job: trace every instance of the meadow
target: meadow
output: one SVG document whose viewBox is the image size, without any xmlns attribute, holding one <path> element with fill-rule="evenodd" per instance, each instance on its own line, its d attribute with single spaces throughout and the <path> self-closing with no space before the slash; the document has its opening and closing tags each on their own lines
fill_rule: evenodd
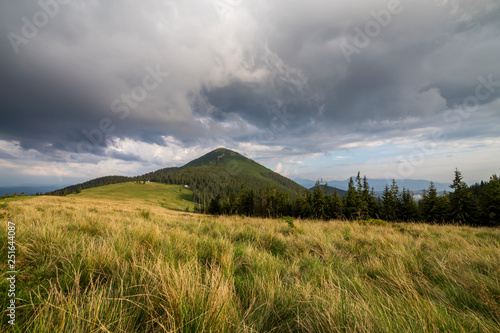
<svg viewBox="0 0 500 333">
<path fill-rule="evenodd" d="M 0 203 L 0 227 L 2 276 L 0 281 L 2 312 L 0 331 L 27 332 L 437 332 L 500 332 L 500 230 L 465 226 L 334 221 L 310 221 L 254 218 L 201 215 L 166 209 L 170 206 L 182 210 L 189 192 L 178 191 L 179 186 L 165 190 L 167 185 L 128 183 L 86 190 L 79 194 L 62 197 L 39 197 L 23 200 Z M 7 221 L 16 222 L 17 316 L 14 328 L 7 324 L 6 310 L 7 302 Z M 159 191 L 155 194 L 137 194 L 148 187 Z M 131 194 L 117 186 L 133 186 L 136 191 Z"/>
<path fill-rule="evenodd" d="M 154 205 L 158 204 L 163 207 L 174 210 L 185 210 L 187 206 L 191 212 L 194 208 L 194 202 L 192 201 L 193 193 L 191 190 L 181 185 L 169 185 L 151 182 L 143 182 L 141 183 L 131 182 L 97 187 L 85 190 L 78 194 L 71 194 L 67 197 L 98 199 L 102 199 L 108 201 L 113 201 L 128 202 L 132 205 L 137 204 L 137 199 L 142 204 Z"/>
</svg>

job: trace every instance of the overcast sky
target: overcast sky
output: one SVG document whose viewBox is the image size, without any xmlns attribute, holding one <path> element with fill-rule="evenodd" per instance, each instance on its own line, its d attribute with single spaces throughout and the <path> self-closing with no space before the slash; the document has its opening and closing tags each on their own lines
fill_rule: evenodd
<svg viewBox="0 0 500 333">
<path fill-rule="evenodd" d="M 290 178 L 344 179 L 359 171 L 371 178 L 405 178 L 452 181 L 454 168 L 461 170 L 466 180 L 486 180 L 500 169 L 500 2 L 496 0 L 401 0 L 303 1 L 219 0 L 145 1 L 117 0 L 1 1 L 0 7 L 0 186 L 23 184 L 68 184 L 110 174 L 135 175 L 165 167 L 179 166 L 219 146 L 231 148 Z"/>
</svg>

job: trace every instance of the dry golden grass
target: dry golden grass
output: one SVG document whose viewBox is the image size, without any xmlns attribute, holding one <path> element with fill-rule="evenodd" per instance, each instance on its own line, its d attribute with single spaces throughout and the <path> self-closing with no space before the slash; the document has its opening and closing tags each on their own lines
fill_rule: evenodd
<svg viewBox="0 0 500 333">
<path fill-rule="evenodd" d="M 462 332 L 500 332 L 500 230 L 494 229 L 416 224 L 365 225 L 354 222 L 295 220 L 293 229 L 284 220 L 234 217 L 216 217 L 171 211 L 139 199 L 124 202 L 80 197 L 38 197 L 30 200 L 11 202 L 0 210 L 5 227 L 8 220 L 16 222 L 17 232 L 18 305 L 16 329 L 8 327 L 4 314 L 0 328 L 21 332 L 432 332 L 439 331 Z M 6 227 L 1 229 L 3 269 L 6 262 Z M 0 299 L 5 310 L 8 299 L 3 292 Z M 2 276 L 1 289 L 6 290 L 6 278 Z"/>
</svg>

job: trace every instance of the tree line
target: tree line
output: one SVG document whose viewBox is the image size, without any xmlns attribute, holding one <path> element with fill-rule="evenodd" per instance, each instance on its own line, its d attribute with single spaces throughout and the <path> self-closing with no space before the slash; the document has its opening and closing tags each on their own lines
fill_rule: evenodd
<svg viewBox="0 0 500 333">
<path fill-rule="evenodd" d="M 439 195 L 433 183 L 424 192 L 420 200 L 416 199 L 412 192 L 404 188 L 400 189 L 394 179 L 391 185 L 386 186 L 381 196 L 377 196 L 369 184 L 366 177 L 361 178 L 360 173 L 349 181 L 347 193 L 341 197 L 335 190 L 331 195 L 324 194 L 328 184 L 323 185 L 318 181 L 313 190 L 300 191 L 293 197 L 273 186 L 255 191 L 242 184 L 238 193 L 232 192 L 226 197 L 214 196 L 205 201 L 198 200 L 195 210 L 202 213 L 231 215 L 235 214 L 248 216 L 265 217 L 280 217 L 289 216 L 305 219 L 344 219 L 349 220 L 382 219 L 387 221 L 404 222 L 456 223 L 480 226 L 500 226 L 500 178 L 494 174 L 489 181 L 469 186 L 464 181 L 460 171 L 455 170 L 455 175 L 450 192 Z"/>
<path fill-rule="evenodd" d="M 238 194 L 241 190 L 240 185 L 245 184 L 246 191 L 252 191 L 255 193 L 272 183 L 276 184 L 276 189 L 295 198 L 296 191 L 302 187 L 290 180 L 280 175 L 270 172 L 260 172 L 260 177 L 244 172 L 236 173 L 228 173 L 225 168 L 210 166 L 198 166 L 196 167 L 163 169 L 137 177 L 138 180 L 147 180 L 167 184 L 188 185 L 193 192 L 193 196 L 192 201 L 200 203 L 203 207 L 209 202 L 211 198 L 217 198 L 221 203 L 229 199 L 231 193 Z"/>
<path fill-rule="evenodd" d="M 85 189 L 114 184 L 122 183 L 131 181 L 137 179 L 134 177 L 119 176 L 113 175 L 115 176 L 106 176 L 98 178 L 82 183 L 65 187 L 65 188 L 46 193 L 45 195 L 63 196 L 74 193 L 79 193 Z"/>
</svg>

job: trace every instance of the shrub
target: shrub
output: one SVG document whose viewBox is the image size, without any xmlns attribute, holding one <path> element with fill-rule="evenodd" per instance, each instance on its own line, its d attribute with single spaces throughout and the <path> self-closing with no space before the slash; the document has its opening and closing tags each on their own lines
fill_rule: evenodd
<svg viewBox="0 0 500 333">
<path fill-rule="evenodd" d="M 294 228 L 294 225 L 293 218 L 289 216 L 285 216 L 284 218 L 283 216 L 283 220 L 288 224 L 290 228 Z"/>
<path fill-rule="evenodd" d="M 383 226 L 387 226 L 388 224 L 388 222 L 380 219 L 368 219 L 364 220 L 360 220 L 359 223 L 365 225 L 370 225 Z"/>
<path fill-rule="evenodd" d="M 143 218 L 148 219 L 150 219 L 151 215 L 151 212 L 148 210 L 142 209 L 144 210 L 141 210 L 140 214 Z"/>
</svg>

